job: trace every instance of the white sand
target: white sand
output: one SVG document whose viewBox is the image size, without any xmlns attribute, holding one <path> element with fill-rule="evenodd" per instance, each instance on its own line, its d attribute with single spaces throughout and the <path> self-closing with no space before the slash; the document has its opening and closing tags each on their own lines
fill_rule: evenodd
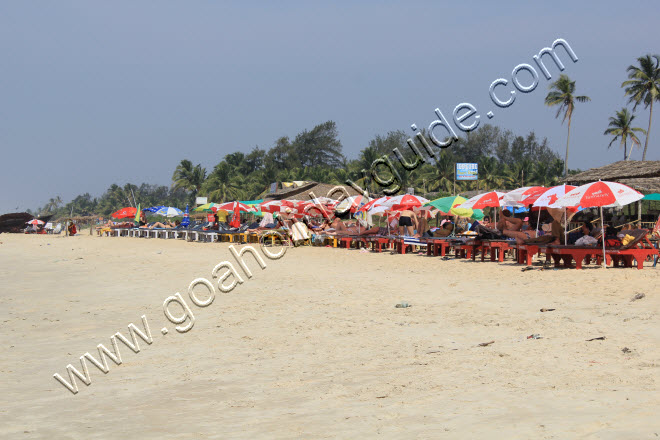
<svg viewBox="0 0 660 440">
<path fill-rule="evenodd" d="M 658 379 L 660 370 L 659 269 L 522 270 L 511 262 L 500 264 L 319 248 L 295 248 L 262 271 L 251 261 L 254 277 L 203 309 L 192 305 L 185 290 L 195 277 L 210 278 L 213 266 L 231 258 L 227 245 L 149 239 L 90 237 L 87 230 L 80 237 L 0 235 L 0 300 L 2 357 L 0 361 L 0 438 L 96 439 L 270 438 L 426 438 L 642 439 L 660 436 Z M 96 344 L 103 343 L 111 349 L 110 336 L 118 331 L 126 335 L 128 322 L 142 328 L 140 315 L 146 314 L 154 342 L 135 354 L 119 342 L 123 363 L 104 375 L 88 361 L 91 385 L 78 384 L 80 391 L 74 396 L 53 378 L 54 372 L 65 376 L 68 363 L 80 369 L 79 356 L 88 351 L 97 358 Z M 196 318 L 193 329 L 183 335 L 163 316 L 163 300 L 178 291 L 184 295 Z M 409 301 L 411 309 L 394 308 L 399 301 Z M 646 293 L 644 300 L 629 301 L 637 293 Z M 485 348 L 476 345 L 493 339 L 495 343 Z M 584 340 L 605 335 L 603 342 Z M 537 332 L 543 339 L 526 339 Z M 542 314 L 540 308 L 557 308 Z"/>
</svg>

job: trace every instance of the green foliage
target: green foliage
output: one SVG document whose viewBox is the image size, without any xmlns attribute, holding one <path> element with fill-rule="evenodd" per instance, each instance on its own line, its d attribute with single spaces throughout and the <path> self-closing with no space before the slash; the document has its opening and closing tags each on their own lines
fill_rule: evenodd
<svg viewBox="0 0 660 440">
<path fill-rule="evenodd" d="M 92 214 L 107 216 L 118 209 L 140 203 L 142 207 L 162 205 L 183 208 L 197 196 L 205 196 L 214 202 L 256 199 L 261 197 L 273 182 L 306 180 L 343 185 L 350 179 L 374 195 L 384 191 L 371 177 L 372 161 L 388 155 L 400 179 L 402 190 L 413 187 L 417 194 L 436 195 L 448 195 L 454 192 L 454 170 L 456 162 L 479 162 L 480 182 L 456 182 L 456 192 L 462 192 L 473 189 L 512 189 L 522 185 L 543 184 L 547 186 L 557 183 L 564 163 L 555 152 L 550 149 L 545 139 L 539 141 L 533 132 L 522 137 L 488 124 L 454 143 L 450 148 L 437 150 L 437 160 L 426 157 L 423 163 L 412 171 L 405 170 L 393 153 L 396 148 L 410 164 L 415 160 L 403 131 L 391 131 L 384 135 L 376 135 L 354 160 L 348 160 L 342 155 L 335 122 L 329 121 L 297 134 L 292 142 L 288 136 L 279 137 L 269 150 L 254 147 L 249 153 L 235 152 L 225 155 L 208 175 L 203 167 L 183 159 L 174 170 L 171 187 L 144 184 L 111 185 L 105 193 L 96 199 L 85 193 L 62 207 L 60 199 L 52 199 L 42 211 L 56 211 L 60 216 Z M 387 179 L 388 173 L 385 167 L 379 167 L 379 175 Z M 425 154 L 425 149 L 414 139 L 419 151 Z"/>
<path fill-rule="evenodd" d="M 637 58 L 639 66 L 630 65 L 627 69 L 629 79 L 621 84 L 625 89 L 625 95 L 629 97 L 629 102 L 634 103 L 633 112 L 639 104 L 644 104 L 645 108 L 649 107 L 649 120 L 642 160 L 645 160 L 647 152 L 651 126 L 654 102 L 660 100 L 660 55 L 648 55 Z"/>
<path fill-rule="evenodd" d="M 613 135 L 613 139 L 608 146 L 608 149 L 619 138 L 624 152 L 624 160 L 629 160 L 630 155 L 634 146 L 640 146 L 640 141 L 636 134 L 637 132 L 646 133 L 646 130 L 640 128 L 631 126 L 632 122 L 636 117 L 630 113 L 627 108 L 623 108 L 621 111 L 617 111 L 615 117 L 609 117 L 609 126 L 604 132 L 604 134 Z M 632 143 L 629 154 L 627 152 L 627 142 L 629 138 Z"/>
</svg>

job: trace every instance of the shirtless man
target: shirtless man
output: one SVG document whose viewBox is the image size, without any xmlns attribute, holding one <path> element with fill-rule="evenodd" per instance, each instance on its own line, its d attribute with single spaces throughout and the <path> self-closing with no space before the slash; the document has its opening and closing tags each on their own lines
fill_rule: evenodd
<svg viewBox="0 0 660 440">
<path fill-rule="evenodd" d="M 524 222 L 520 219 L 513 217 L 511 211 L 504 209 L 501 213 L 501 217 L 497 223 L 497 229 L 503 232 L 506 231 L 521 231 L 523 223 Z"/>
<path fill-rule="evenodd" d="M 411 210 L 404 210 L 400 211 L 399 224 L 398 222 L 399 235 L 403 235 L 406 231 L 408 236 L 414 236 L 414 229 L 417 229 L 419 226 L 419 222 L 416 214 Z"/>
</svg>

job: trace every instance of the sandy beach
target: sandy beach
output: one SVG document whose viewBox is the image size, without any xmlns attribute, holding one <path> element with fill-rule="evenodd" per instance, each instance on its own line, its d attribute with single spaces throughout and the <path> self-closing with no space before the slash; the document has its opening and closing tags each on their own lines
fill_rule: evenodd
<svg viewBox="0 0 660 440">
<path fill-rule="evenodd" d="M 204 438 L 226 439 L 357 438 L 428 439 L 449 438 L 624 439 L 658 438 L 660 347 L 658 269 L 522 270 L 510 260 L 502 264 L 323 248 L 294 248 L 262 270 L 250 260 L 253 277 L 227 294 L 218 292 L 213 303 L 203 308 L 192 305 L 186 291 L 193 278 L 210 278 L 213 267 L 223 261 L 233 261 L 227 244 L 189 243 L 179 240 L 91 237 L 86 229 L 80 237 L 0 235 L 2 343 L 5 352 L 0 361 L 0 438 L 98 439 L 111 438 L 171 439 Z M 91 386 L 78 381 L 79 392 L 74 395 L 52 377 L 57 372 L 68 380 L 66 364 L 80 369 L 80 356 L 87 351 L 96 358 L 99 342 L 111 348 L 110 337 L 118 331 L 126 335 L 129 322 L 142 329 L 141 315 L 146 315 L 154 343 L 140 342 L 139 354 L 119 343 L 123 364 L 110 363 L 107 375 L 88 362 Z M 179 334 L 163 313 L 163 300 L 178 291 L 187 300 L 195 319 L 192 330 Z M 402 300 L 412 305 L 408 308 L 395 308 Z M 630 301 L 639 292 L 646 297 Z"/>
</svg>

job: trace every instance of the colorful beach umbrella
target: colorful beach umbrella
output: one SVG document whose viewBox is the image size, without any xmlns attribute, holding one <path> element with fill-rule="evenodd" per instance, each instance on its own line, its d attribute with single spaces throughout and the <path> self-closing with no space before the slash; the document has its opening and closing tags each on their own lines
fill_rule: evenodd
<svg viewBox="0 0 660 440">
<path fill-rule="evenodd" d="M 126 208 L 122 208 L 111 214 L 111 217 L 117 218 L 118 219 L 135 217 L 137 210 L 136 208 L 132 207 L 124 207 Z"/>
<path fill-rule="evenodd" d="M 562 197 L 555 202 L 555 206 L 567 208 L 572 207 L 576 208 L 580 206 L 584 208 L 596 207 L 600 208 L 601 225 L 603 249 L 603 259 L 602 266 L 605 267 L 606 258 L 605 247 L 605 232 L 602 209 L 604 207 L 621 207 L 642 199 L 644 195 L 630 187 L 617 182 L 599 181 L 580 186 L 568 192 Z"/>
<path fill-rule="evenodd" d="M 571 191 L 577 187 L 570 185 L 564 184 L 547 189 L 546 191 L 539 195 L 530 197 L 523 200 L 522 203 L 527 205 L 531 201 L 532 207 L 559 208 L 559 206 L 555 206 L 556 201 L 567 193 Z"/>
<path fill-rule="evenodd" d="M 447 197 L 439 198 L 426 203 L 425 206 L 432 206 L 438 209 L 444 213 L 448 213 L 453 208 L 467 201 L 466 199 L 460 196 L 449 196 Z"/>
<path fill-rule="evenodd" d="M 159 210 L 165 207 L 163 206 L 154 206 L 152 207 L 151 207 L 143 209 L 143 211 L 147 211 L 152 213 L 156 213 Z"/>
<path fill-rule="evenodd" d="M 169 217 L 178 217 L 183 216 L 183 212 L 179 209 L 174 207 L 161 207 L 161 209 L 157 210 L 154 214 Z"/>
<path fill-rule="evenodd" d="M 260 203 L 260 207 L 262 212 L 267 212 L 272 213 L 283 212 L 285 208 L 293 208 L 293 204 L 291 202 L 284 200 L 270 200 L 272 201 L 267 201 L 261 204 Z"/>
<path fill-rule="evenodd" d="M 643 197 L 643 200 L 654 201 L 660 201 L 660 193 L 651 193 L 653 194 L 648 194 Z"/>
<path fill-rule="evenodd" d="M 138 204 L 138 206 L 136 210 L 134 221 L 137 225 L 140 221 L 141 214 L 140 209 L 140 204 Z"/>
<path fill-rule="evenodd" d="M 217 204 L 211 202 L 206 204 L 205 204 L 193 209 L 193 211 L 198 212 L 213 212 L 213 206 L 214 208 Z"/>
<path fill-rule="evenodd" d="M 36 219 L 34 219 L 32 220 L 27 222 L 27 224 L 34 225 L 40 225 L 44 224 L 44 222 L 40 220 Z"/>
</svg>

